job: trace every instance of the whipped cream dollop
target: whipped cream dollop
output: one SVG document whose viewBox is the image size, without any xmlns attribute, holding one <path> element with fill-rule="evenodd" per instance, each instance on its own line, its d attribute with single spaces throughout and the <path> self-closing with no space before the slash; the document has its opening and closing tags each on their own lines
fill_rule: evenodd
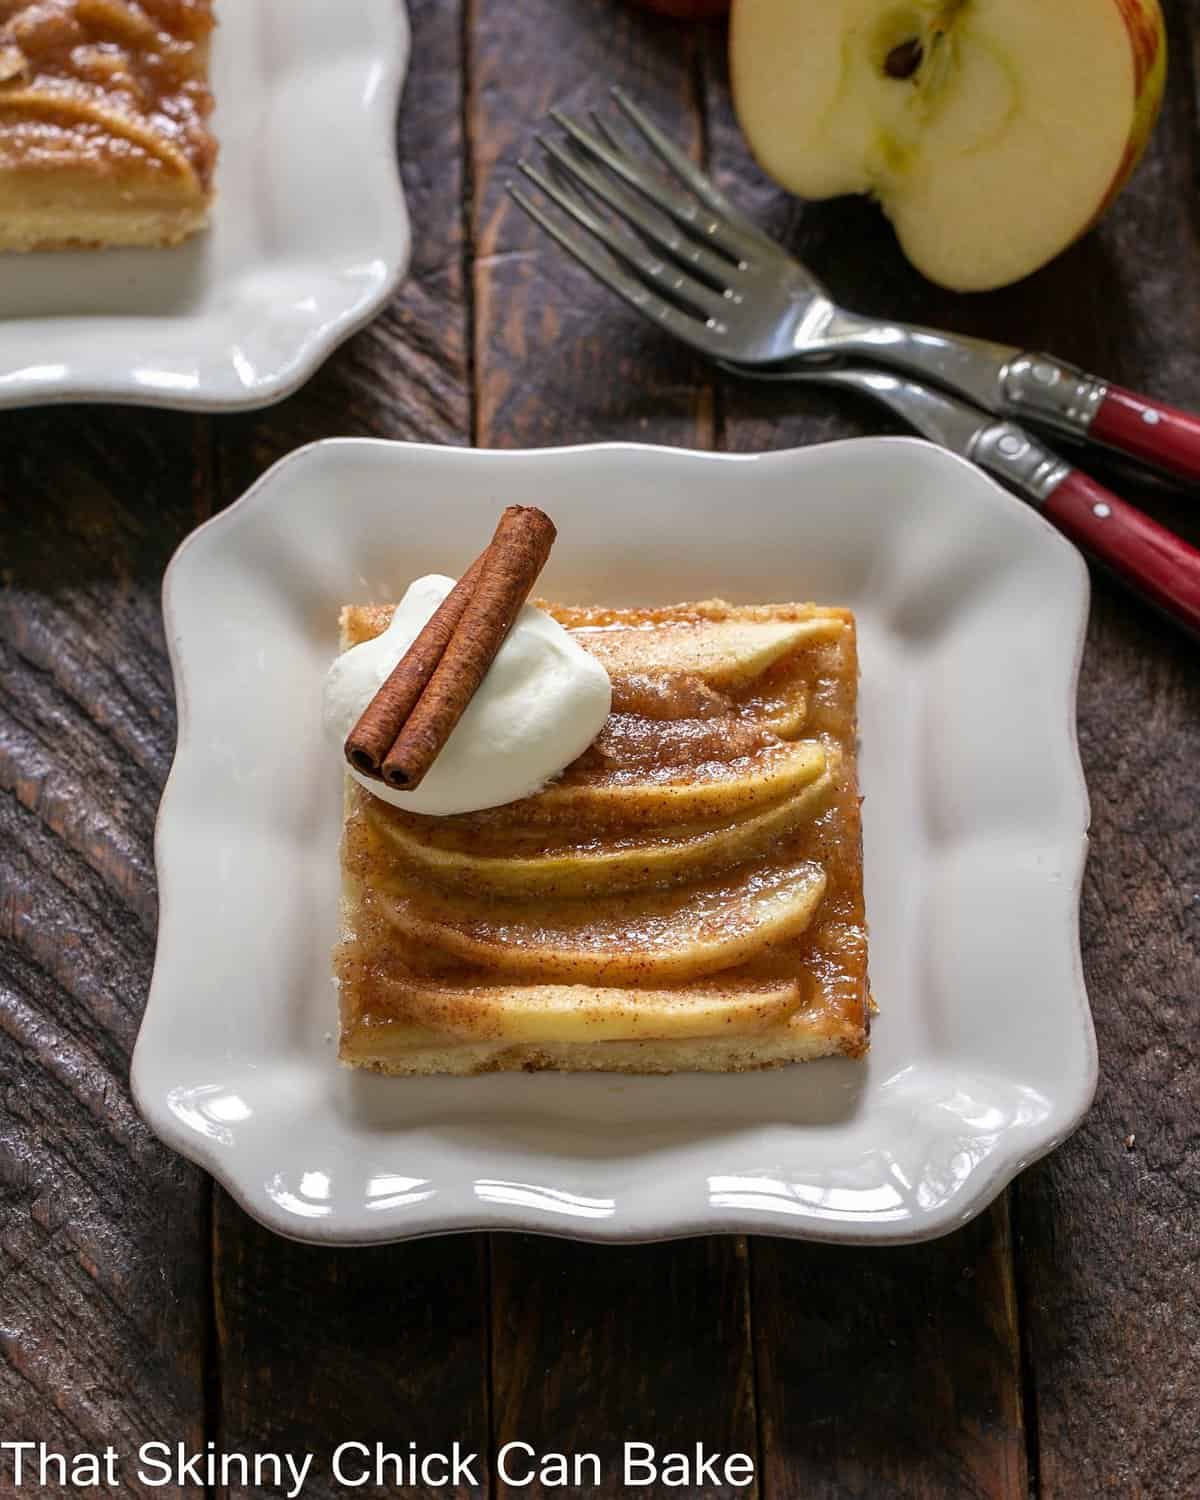
<svg viewBox="0 0 1200 1500">
<path fill-rule="evenodd" d="M 413 813 L 442 816 L 498 806 L 534 794 L 580 756 L 604 726 L 611 706 L 611 684 L 605 668 L 576 642 L 568 631 L 542 611 L 526 604 L 447 743 L 417 788 L 398 791 L 347 766 L 349 773 L 371 794 Z M 350 648 L 332 663 L 323 694 L 325 733 L 340 747 L 368 704 L 456 582 L 442 575 L 428 575 L 413 582 L 396 608 L 390 627 L 379 637 Z"/>
</svg>

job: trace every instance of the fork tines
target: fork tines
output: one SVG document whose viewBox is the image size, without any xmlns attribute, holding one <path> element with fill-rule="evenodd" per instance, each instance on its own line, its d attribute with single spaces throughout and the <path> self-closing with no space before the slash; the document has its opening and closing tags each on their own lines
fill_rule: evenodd
<svg viewBox="0 0 1200 1500">
<path fill-rule="evenodd" d="M 712 356 L 726 353 L 726 313 L 740 298 L 736 284 L 749 258 L 775 247 L 632 101 L 616 88 L 612 94 L 628 124 L 670 174 L 670 178 L 629 147 L 609 125 L 595 115 L 591 129 L 556 110 L 550 113 L 562 136 L 537 136 L 546 159 L 541 167 L 522 159 L 520 171 L 566 218 L 558 218 L 517 185 L 507 185 L 512 197 L 559 245 L 641 313 L 668 326 L 675 335 Z"/>
</svg>

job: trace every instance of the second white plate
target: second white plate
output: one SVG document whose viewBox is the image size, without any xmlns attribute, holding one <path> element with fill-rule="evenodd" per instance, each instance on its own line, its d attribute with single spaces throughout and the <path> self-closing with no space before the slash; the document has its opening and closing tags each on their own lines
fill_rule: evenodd
<svg viewBox="0 0 1200 1500">
<path fill-rule="evenodd" d="M 402 0 L 359 0 L 343 6 L 321 0 L 217 0 L 212 72 L 220 153 L 212 228 L 176 248 L 0 255 L 0 407 L 71 401 L 105 401 L 219 411 L 266 405 L 287 395 L 306 379 L 339 342 L 373 316 L 394 288 L 409 262 L 410 232 L 395 156 L 395 114 L 408 58 L 409 28 Z"/>
<path fill-rule="evenodd" d="M 140 1109 L 165 1141 L 207 1166 L 263 1223 L 296 1238 L 359 1244 L 448 1230 L 514 1228 L 613 1241 L 733 1230 L 848 1241 L 908 1241 L 946 1232 L 982 1209 L 1018 1169 L 1059 1142 L 1085 1111 L 1095 1083 L 1094 1041 L 1077 948 L 1078 899 L 1088 812 L 1074 736 L 1074 691 L 1087 604 L 1087 575 L 1077 553 L 1042 520 L 965 463 L 923 443 L 889 438 L 745 458 L 628 446 L 488 453 L 346 440 L 299 451 L 183 545 L 168 571 L 164 606 L 180 709 L 179 747 L 158 820 L 161 925 L 151 997 L 134 1059 L 133 1082 Z M 633 604 L 723 595 L 736 601 L 818 600 L 852 606 L 860 619 L 862 780 L 871 978 L 880 1009 L 867 1062 L 815 1062 L 764 1074 L 635 1078 L 597 1074 L 388 1079 L 339 1068 L 330 954 L 337 927 L 342 764 L 321 737 L 320 702 L 342 601 L 393 600 L 415 574 L 460 570 L 490 533 L 500 507 L 542 502 L 561 533 L 541 589 L 557 599 Z"/>
</svg>

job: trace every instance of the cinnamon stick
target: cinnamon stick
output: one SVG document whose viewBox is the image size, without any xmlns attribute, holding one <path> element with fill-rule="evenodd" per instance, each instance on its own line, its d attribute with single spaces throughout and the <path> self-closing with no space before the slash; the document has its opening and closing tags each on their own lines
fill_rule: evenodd
<svg viewBox="0 0 1200 1500">
<path fill-rule="evenodd" d="M 344 748 L 347 761 L 362 774 L 379 778 L 384 760 L 438 665 L 472 595 L 486 554 L 482 554 L 462 576 L 414 640 L 404 656 L 385 680 L 347 737 Z"/>
<path fill-rule="evenodd" d="M 481 683 L 515 621 L 547 559 L 557 531 L 549 517 L 534 507 L 510 506 L 504 512 L 489 546 L 479 561 L 481 568 L 436 667 L 382 762 L 382 777 L 390 787 L 413 790 L 427 774 Z"/>
</svg>

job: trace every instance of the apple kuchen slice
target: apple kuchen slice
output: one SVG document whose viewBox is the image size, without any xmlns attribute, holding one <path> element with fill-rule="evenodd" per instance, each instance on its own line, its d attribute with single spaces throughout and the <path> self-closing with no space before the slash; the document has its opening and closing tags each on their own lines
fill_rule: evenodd
<svg viewBox="0 0 1200 1500">
<path fill-rule="evenodd" d="M 348 1064 L 394 1074 L 473 1073 L 496 1070 L 735 1071 L 866 1050 L 870 1016 L 855 757 L 856 651 L 853 618 L 846 611 L 798 605 L 737 607 L 713 601 L 652 611 L 542 606 L 606 667 L 613 684 L 613 713 L 592 746 L 554 782 L 531 798 L 479 812 L 431 818 L 388 804 L 348 779 L 343 847 L 343 931 L 336 958 L 341 1008 L 341 1058 Z M 349 607 L 343 611 L 343 644 L 349 647 L 386 629 L 387 608 Z"/>
</svg>

